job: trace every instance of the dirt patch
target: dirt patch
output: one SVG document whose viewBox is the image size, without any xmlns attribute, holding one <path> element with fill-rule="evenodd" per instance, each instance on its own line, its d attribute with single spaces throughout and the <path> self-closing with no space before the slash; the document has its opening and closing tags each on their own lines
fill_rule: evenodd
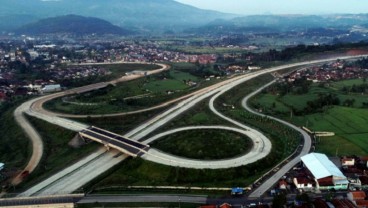
<svg viewBox="0 0 368 208">
<path fill-rule="evenodd" d="M 86 143 L 81 137 L 80 137 L 78 133 L 73 137 L 73 139 L 67 144 L 73 148 L 77 148 L 76 149 L 81 147 L 87 144 Z"/>
</svg>

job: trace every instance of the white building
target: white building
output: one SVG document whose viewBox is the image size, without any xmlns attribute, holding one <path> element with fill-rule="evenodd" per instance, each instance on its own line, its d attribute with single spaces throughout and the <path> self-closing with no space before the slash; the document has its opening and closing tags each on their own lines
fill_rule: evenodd
<svg viewBox="0 0 368 208">
<path fill-rule="evenodd" d="M 54 85 L 46 85 L 42 88 L 42 92 L 45 93 L 56 92 L 61 91 L 61 86 L 60 84 L 56 84 Z"/>
<path fill-rule="evenodd" d="M 0 163 L 0 171 L 4 169 L 5 164 L 4 163 Z"/>
<path fill-rule="evenodd" d="M 326 155 L 318 153 L 313 153 L 300 157 L 302 161 L 314 177 L 316 184 L 316 189 L 327 189 L 325 190 L 333 189 L 337 190 L 344 189 L 348 189 L 349 182 L 340 170 L 332 161 L 330 161 Z"/>
</svg>

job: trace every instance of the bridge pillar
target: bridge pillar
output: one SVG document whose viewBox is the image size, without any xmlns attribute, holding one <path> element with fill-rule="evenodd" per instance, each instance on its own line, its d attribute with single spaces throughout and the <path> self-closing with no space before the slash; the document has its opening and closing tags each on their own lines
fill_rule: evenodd
<svg viewBox="0 0 368 208">
<path fill-rule="evenodd" d="M 78 132 L 79 137 L 87 144 L 89 140 L 90 139 L 88 139 L 84 137 L 79 133 Z"/>
<path fill-rule="evenodd" d="M 104 144 L 104 145 L 108 152 L 110 150 L 110 146 L 108 144 Z"/>
</svg>

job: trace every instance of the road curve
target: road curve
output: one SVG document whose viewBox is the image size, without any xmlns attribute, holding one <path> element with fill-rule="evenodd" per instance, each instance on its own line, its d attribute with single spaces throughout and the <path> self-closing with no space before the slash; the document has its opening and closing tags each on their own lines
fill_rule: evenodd
<svg viewBox="0 0 368 208">
<path fill-rule="evenodd" d="M 96 117 L 100 117 L 103 115 L 76 115 L 52 112 L 43 108 L 43 104 L 48 101 L 58 98 L 78 93 L 82 93 L 103 88 L 111 84 L 116 84 L 122 82 L 130 81 L 136 79 L 155 74 L 160 73 L 163 71 L 170 69 L 170 65 L 162 64 L 157 63 L 156 65 L 160 66 L 161 68 L 149 71 L 148 71 L 146 75 L 141 74 L 124 76 L 120 78 L 113 80 L 109 82 L 103 82 L 89 85 L 77 88 L 71 89 L 66 91 L 45 96 L 35 101 L 32 106 L 33 110 L 43 114 L 48 114 L 46 115 L 54 116 L 70 118 L 75 118 Z M 151 107 L 153 108 L 146 109 L 130 112 L 125 113 L 105 114 L 102 116 L 109 117 L 118 116 L 139 113 L 167 106 L 177 101 L 176 99 L 172 101 L 158 106 Z M 143 64 L 145 63 L 140 63 Z"/>
<path fill-rule="evenodd" d="M 156 129 L 163 125 L 190 108 L 202 100 L 215 94 L 226 88 L 235 86 L 245 81 L 260 75 L 284 69 L 294 67 L 331 61 L 338 59 L 347 59 L 363 57 L 364 56 L 351 56 L 347 57 L 339 57 L 328 59 L 314 61 L 310 61 L 276 67 L 271 68 L 226 80 L 222 82 L 206 88 L 200 90 L 192 96 L 184 100 L 172 107 L 168 110 L 145 123 L 139 126 L 124 136 L 129 137 L 133 139 L 140 139 L 152 132 Z M 113 166 L 118 163 L 109 163 L 104 159 L 97 162 L 93 163 L 94 171 L 89 171 L 89 177 L 84 177 L 85 172 L 86 168 L 90 168 L 91 164 L 87 163 L 83 164 L 76 169 L 70 174 L 65 177 L 57 179 L 57 183 L 60 184 L 60 187 L 56 186 L 52 186 L 52 189 L 48 187 L 45 187 L 43 189 L 46 193 L 46 188 L 47 188 L 53 192 L 56 192 L 58 188 L 63 187 L 63 183 L 69 182 L 70 186 L 70 190 L 74 189 L 75 190 L 85 183 L 88 179 L 92 179 L 99 174 L 91 174 L 98 171 L 95 169 L 102 169 L 99 167 L 103 167 L 107 169 Z M 84 178 L 84 182 L 80 182 L 80 178 Z M 125 158 L 122 158 L 118 161 L 121 161 Z M 37 108 L 32 109 L 37 111 Z M 37 112 L 41 114 L 44 112 Z M 100 157 L 104 158 L 105 156 Z"/>
<path fill-rule="evenodd" d="M 26 171 L 32 173 L 38 165 L 41 160 L 43 153 L 43 142 L 40 136 L 28 121 L 24 115 L 25 112 L 30 115 L 47 121 L 65 127 L 74 131 L 79 131 L 88 126 L 81 124 L 66 119 L 58 118 L 57 115 L 49 111 L 44 110 L 42 106 L 47 101 L 70 94 L 86 92 L 95 89 L 99 89 L 105 87 L 109 84 L 114 84 L 139 78 L 145 75 L 133 75 L 131 76 L 125 76 L 113 81 L 109 82 L 104 82 L 85 86 L 57 93 L 44 96 L 27 101 L 21 105 L 14 111 L 14 115 L 15 119 L 18 124 L 28 136 L 31 141 L 32 145 L 32 153 L 31 157 L 26 166 L 22 172 Z M 148 75 L 159 73 L 165 70 L 171 69 L 169 65 L 163 64 L 156 64 L 162 67 L 161 68 L 148 72 Z M 20 173 L 10 182 L 14 185 L 18 185 L 22 180 L 22 173 Z"/>
<path fill-rule="evenodd" d="M 267 115 L 268 118 L 275 120 L 299 132 L 303 136 L 304 140 L 304 142 L 303 147 L 298 156 L 297 156 L 281 168 L 275 173 L 274 173 L 272 177 L 265 181 L 248 196 L 252 198 L 256 198 L 260 197 L 276 183 L 279 181 L 282 176 L 283 176 L 293 167 L 299 162 L 300 162 L 300 157 L 301 157 L 309 153 L 310 149 L 311 149 L 312 141 L 311 137 L 305 131 L 298 127 L 292 124 L 277 118 L 270 116 Z M 252 97 L 259 93 L 264 89 L 275 83 L 275 81 L 273 81 L 262 87 L 250 94 L 245 97 L 242 101 L 242 106 L 248 111 L 254 114 L 261 116 L 265 116 L 265 115 L 255 111 L 251 108 L 248 105 L 248 100 Z"/>
<path fill-rule="evenodd" d="M 262 138 L 257 134 L 251 131 L 246 130 L 232 127 L 222 126 L 193 126 L 189 127 L 186 127 L 170 130 L 156 135 L 143 142 L 148 144 L 165 136 L 179 132 L 191 130 L 218 129 L 228 131 L 233 131 L 242 134 L 246 136 L 252 140 L 253 145 L 250 151 L 246 154 L 236 157 L 228 159 L 216 160 L 202 160 L 190 159 L 171 155 L 160 151 L 154 148 L 150 149 L 147 154 L 143 155 L 142 158 L 150 161 L 166 165 L 189 168 L 200 169 L 214 169 L 229 168 L 241 166 L 249 164 L 255 162 L 261 158 L 265 157 L 270 153 L 271 149 L 270 142 L 264 142 Z"/>
</svg>

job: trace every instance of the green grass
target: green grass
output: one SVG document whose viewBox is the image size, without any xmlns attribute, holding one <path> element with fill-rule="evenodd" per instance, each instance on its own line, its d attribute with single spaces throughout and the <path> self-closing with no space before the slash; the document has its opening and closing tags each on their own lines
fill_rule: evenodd
<svg viewBox="0 0 368 208">
<path fill-rule="evenodd" d="M 185 84 L 183 80 L 199 81 L 203 80 L 188 73 L 171 69 L 169 72 L 164 72 L 160 74 L 150 76 L 136 80 L 128 81 L 130 82 L 119 83 L 116 87 L 110 86 L 106 88 L 86 93 L 69 98 L 69 101 L 82 104 L 80 105 L 63 102 L 61 98 L 50 101 L 45 104 L 45 108 L 50 110 L 65 113 L 80 114 L 105 114 L 130 111 L 142 109 L 154 106 L 158 104 L 181 96 L 197 88 Z M 139 95 L 146 95 L 139 98 L 130 98 Z M 168 91 L 174 91 L 174 94 L 167 94 Z M 94 104 L 92 105 L 84 105 L 86 104 Z"/>
<path fill-rule="evenodd" d="M 348 87 L 354 85 L 362 84 L 364 82 L 360 79 L 356 79 L 352 80 L 348 80 L 330 83 L 329 82 L 328 86 L 322 87 L 318 84 L 312 84 L 307 94 L 298 95 L 290 93 L 283 96 L 279 96 L 271 93 L 262 93 L 251 99 L 251 104 L 258 108 L 260 107 L 268 113 L 275 115 L 283 115 L 290 114 L 291 107 L 298 111 L 303 111 L 307 106 L 307 102 L 316 100 L 321 93 L 326 94 L 331 93 L 336 94 L 340 101 L 340 105 L 343 105 L 345 100 L 350 99 L 354 99 L 355 101 L 352 107 L 359 108 L 363 106 L 363 102 L 368 102 L 368 96 L 365 94 L 354 93 L 346 94 L 341 91 L 342 87 Z M 272 104 L 275 103 L 275 105 Z"/>
<path fill-rule="evenodd" d="M 368 102 L 368 96 L 360 94 L 352 94 L 346 95 L 341 92 L 341 88 L 345 86 L 351 86 L 355 84 L 361 84 L 364 82 L 360 79 L 356 79 L 354 80 L 348 80 L 330 83 L 327 87 L 321 87 L 317 85 L 312 85 L 309 93 L 304 95 L 295 95 L 289 94 L 283 97 L 279 97 L 271 94 L 260 94 L 251 100 L 252 105 L 260 106 L 268 114 L 270 114 L 292 122 L 299 126 L 306 126 L 314 131 L 322 131 L 335 132 L 337 136 L 331 137 L 322 137 L 316 147 L 316 150 L 331 156 L 336 155 L 336 151 L 340 155 L 364 155 L 368 154 L 368 143 L 366 139 L 368 135 L 368 112 L 366 109 L 360 108 L 362 102 Z M 318 113 L 290 117 L 290 105 L 301 111 L 305 107 L 307 101 L 315 99 L 319 92 L 328 93 L 336 93 L 342 103 L 346 99 L 355 99 L 354 105 L 350 107 L 340 106 L 332 106 Z M 275 108 L 271 105 L 275 101 Z"/>
<path fill-rule="evenodd" d="M 232 158 L 244 154 L 248 152 L 252 146 L 251 140 L 245 136 L 238 133 L 228 131 L 220 130 L 192 130 L 175 133 L 159 139 L 150 144 L 151 146 L 160 150 L 164 152 L 183 157 L 195 159 L 208 160 L 217 160 L 221 159 Z"/>
<path fill-rule="evenodd" d="M 337 82 L 334 82 L 328 85 L 332 88 L 338 89 L 342 89 L 344 87 L 350 87 L 354 85 L 358 85 L 366 83 L 362 80 L 364 79 L 352 79 L 350 80 L 345 80 Z"/>
</svg>

